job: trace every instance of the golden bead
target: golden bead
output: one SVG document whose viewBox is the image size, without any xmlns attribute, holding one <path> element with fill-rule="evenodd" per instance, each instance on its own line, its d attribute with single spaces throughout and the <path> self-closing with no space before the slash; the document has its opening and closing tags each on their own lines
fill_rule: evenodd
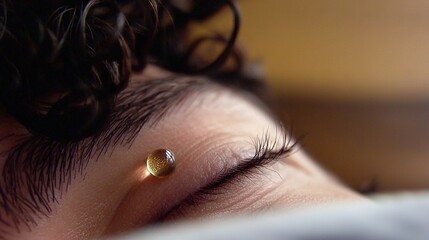
<svg viewBox="0 0 429 240">
<path fill-rule="evenodd" d="M 149 155 L 147 159 L 147 169 L 150 173 L 152 175 L 158 177 L 163 177 L 169 175 L 175 168 L 175 159 L 174 155 L 171 151 L 164 149 L 158 149 L 160 150 L 156 150 Z"/>
</svg>

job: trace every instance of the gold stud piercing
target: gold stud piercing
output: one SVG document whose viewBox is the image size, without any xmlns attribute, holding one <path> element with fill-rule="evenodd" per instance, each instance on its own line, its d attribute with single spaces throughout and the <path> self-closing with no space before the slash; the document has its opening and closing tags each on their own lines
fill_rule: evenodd
<svg viewBox="0 0 429 240">
<path fill-rule="evenodd" d="M 148 157 L 147 160 L 147 169 L 151 175 L 155 176 L 156 177 L 164 177 L 172 173 L 175 168 L 175 159 L 174 155 L 170 150 L 164 149 L 154 150 Z"/>
</svg>

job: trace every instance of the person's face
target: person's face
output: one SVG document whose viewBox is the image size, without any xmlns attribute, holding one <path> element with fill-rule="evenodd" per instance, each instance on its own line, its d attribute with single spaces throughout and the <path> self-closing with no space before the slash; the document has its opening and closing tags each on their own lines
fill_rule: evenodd
<svg viewBox="0 0 429 240">
<path fill-rule="evenodd" d="M 54 159 L 63 159 L 64 163 L 44 171 L 45 178 L 35 178 L 30 173 L 17 174 L 33 181 L 45 181 L 38 190 L 47 192 L 49 211 L 28 212 L 33 223 L 22 221 L 18 223 L 19 233 L 14 225 L 14 219 L 27 219 L 6 214 L 6 209 L 1 210 L 1 228 L 7 239 L 86 239 L 124 232 L 162 222 L 173 222 L 183 219 L 207 218 L 237 214 L 251 214 L 276 208 L 294 208 L 346 200 L 362 200 L 360 196 L 342 186 L 312 162 L 289 137 L 285 137 L 281 126 L 259 107 L 256 100 L 239 92 L 211 83 L 204 79 L 190 78 L 180 78 L 164 80 L 151 80 L 137 76 L 119 99 L 112 121 L 107 130 L 96 141 L 87 140 L 76 147 L 60 146 L 68 150 L 60 151 L 50 142 L 40 147 L 36 141 L 30 144 L 48 151 Z M 157 178 L 148 174 L 145 169 L 147 157 L 152 151 L 164 148 L 169 149 L 175 154 L 177 166 L 172 174 L 164 178 Z M 0 128 L 2 136 L 22 131 L 13 121 L 2 121 Z M 14 145 L 19 137 L 11 137 L 2 141 L 0 146 L 2 153 Z M 32 199 L 26 190 L 17 192 L 23 199 Z M 30 153 L 37 160 L 47 156 L 34 151 Z M 3 168 L 8 155 L 10 151 L 1 158 Z M 34 198 L 34 206 L 40 206 L 41 199 Z M 56 193 L 54 202 L 52 197 L 51 193 Z M 54 180 L 56 184 L 46 183 Z M 43 187 L 52 186 L 50 190 Z M 9 174 L 4 171 L 4 177 Z M 28 206 L 22 209 L 32 209 Z"/>
</svg>

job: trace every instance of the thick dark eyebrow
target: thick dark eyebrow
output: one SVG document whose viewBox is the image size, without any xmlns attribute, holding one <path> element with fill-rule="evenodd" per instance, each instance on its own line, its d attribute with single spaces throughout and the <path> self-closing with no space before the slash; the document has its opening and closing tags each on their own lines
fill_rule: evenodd
<svg viewBox="0 0 429 240">
<path fill-rule="evenodd" d="M 57 202 L 61 195 L 66 192 L 68 187 L 76 177 L 82 175 L 90 160 L 98 160 L 101 156 L 112 152 L 116 146 L 130 146 L 133 142 L 142 128 L 145 124 L 154 125 L 164 117 L 173 107 L 177 106 L 194 93 L 202 92 L 206 89 L 211 89 L 216 85 L 204 78 L 186 77 L 173 77 L 147 81 L 138 81 L 118 96 L 115 107 L 112 112 L 109 122 L 104 130 L 92 137 L 76 142 L 59 142 L 46 138 L 34 136 L 26 136 L 21 139 L 18 144 L 8 151 L 2 174 L 0 192 L 0 237 L 9 226 L 19 230 L 22 225 L 31 230 L 37 224 L 36 219 L 47 215 L 52 212 L 52 204 Z M 11 223 L 7 223 L 6 219 L 12 219 Z"/>
</svg>

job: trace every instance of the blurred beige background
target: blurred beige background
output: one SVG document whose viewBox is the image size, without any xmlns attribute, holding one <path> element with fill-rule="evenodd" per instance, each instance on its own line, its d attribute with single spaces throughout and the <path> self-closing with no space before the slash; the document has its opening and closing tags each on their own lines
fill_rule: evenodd
<svg viewBox="0 0 429 240">
<path fill-rule="evenodd" d="M 244 20 L 241 38 L 248 46 L 251 57 L 263 60 L 266 65 L 269 78 L 285 93 L 302 96 L 330 98 L 330 99 L 392 101 L 418 101 L 429 98 L 429 34 L 429 1 L 424 0 L 265 0 L 240 0 Z"/>
<path fill-rule="evenodd" d="M 424 0 L 239 0 L 243 15 L 243 28 L 239 39 L 245 45 L 250 57 L 263 62 L 273 90 L 279 97 L 285 120 L 292 125 L 297 136 L 305 135 L 303 147 L 324 166 L 332 171 L 347 183 L 356 189 L 388 191 L 429 188 L 429 1 Z M 224 25 L 231 19 L 225 11 Z"/>
</svg>

